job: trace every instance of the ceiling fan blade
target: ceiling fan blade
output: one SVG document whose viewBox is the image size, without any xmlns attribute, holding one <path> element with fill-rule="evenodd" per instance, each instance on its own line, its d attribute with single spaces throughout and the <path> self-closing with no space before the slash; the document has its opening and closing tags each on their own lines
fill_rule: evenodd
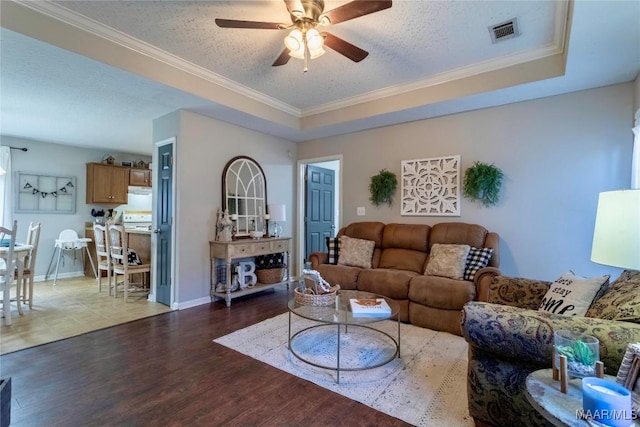
<svg viewBox="0 0 640 427">
<path fill-rule="evenodd" d="M 222 28 L 235 28 L 258 29 L 281 29 L 285 28 L 285 25 L 280 23 L 263 22 L 253 21 L 234 20 L 224 19 L 215 19 L 215 23 Z"/>
<path fill-rule="evenodd" d="M 273 66 L 279 66 L 284 65 L 288 62 L 291 57 L 289 54 L 289 51 L 286 47 L 272 65 Z"/>
<path fill-rule="evenodd" d="M 368 0 L 355 0 L 350 2 L 329 11 L 323 14 L 325 16 L 330 20 L 331 24 L 336 24 L 389 8 L 393 5 L 391 0 L 370 1 Z"/>
<path fill-rule="evenodd" d="M 355 62 L 360 62 L 368 56 L 368 52 L 340 38 L 329 33 L 324 33 L 325 38 L 324 42 L 325 46 L 330 48 L 345 56 Z"/>
</svg>

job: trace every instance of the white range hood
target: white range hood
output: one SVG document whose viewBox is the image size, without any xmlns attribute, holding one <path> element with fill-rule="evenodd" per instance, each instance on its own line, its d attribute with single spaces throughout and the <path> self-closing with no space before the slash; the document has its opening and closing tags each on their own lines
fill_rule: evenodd
<svg viewBox="0 0 640 427">
<path fill-rule="evenodd" d="M 132 194 L 143 195 L 151 195 L 152 193 L 152 189 L 151 187 L 133 186 L 129 186 L 128 189 L 128 193 Z"/>
</svg>

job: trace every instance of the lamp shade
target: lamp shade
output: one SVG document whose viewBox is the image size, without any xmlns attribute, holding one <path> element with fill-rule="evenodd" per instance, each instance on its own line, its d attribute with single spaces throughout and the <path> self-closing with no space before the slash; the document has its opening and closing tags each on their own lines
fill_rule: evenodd
<svg viewBox="0 0 640 427">
<path fill-rule="evenodd" d="M 597 210 L 592 247 L 591 260 L 597 263 L 627 269 L 640 270 L 640 189 L 613 191 L 600 193 Z"/>
<path fill-rule="evenodd" d="M 286 206 L 283 204 L 268 204 L 269 217 L 271 221 L 281 222 L 286 220 Z"/>
</svg>

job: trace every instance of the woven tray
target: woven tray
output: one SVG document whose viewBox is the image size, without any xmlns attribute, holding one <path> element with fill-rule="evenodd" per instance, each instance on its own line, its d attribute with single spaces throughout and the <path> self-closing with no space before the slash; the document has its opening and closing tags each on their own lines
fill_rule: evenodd
<svg viewBox="0 0 640 427">
<path fill-rule="evenodd" d="M 266 269 L 256 270 L 255 271 L 256 276 L 259 283 L 267 284 L 271 284 L 279 282 L 283 280 L 284 268 L 274 268 L 270 269 Z"/>
<path fill-rule="evenodd" d="M 296 303 L 300 305 L 317 306 L 331 306 L 335 305 L 336 295 L 341 286 L 337 285 L 332 287 L 329 293 L 323 294 L 318 295 L 310 293 L 304 293 L 300 292 L 297 287 L 294 290 L 294 298 Z"/>
</svg>

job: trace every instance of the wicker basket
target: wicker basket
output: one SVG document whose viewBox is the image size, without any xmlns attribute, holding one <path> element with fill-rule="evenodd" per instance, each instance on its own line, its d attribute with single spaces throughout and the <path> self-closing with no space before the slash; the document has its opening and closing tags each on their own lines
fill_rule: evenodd
<svg viewBox="0 0 640 427">
<path fill-rule="evenodd" d="M 274 268 L 270 269 L 266 269 L 256 270 L 255 271 L 256 276 L 259 283 L 267 284 L 271 284 L 279 282 L 283 280 L 284 268 Z"/>
<path fill-rule="evenodd" d="M 331 287 L 329 293 L 322 294 L 304 293 L 300 292 L 297 287 L 294 290 L 295 298 L 295 302 L 300 305 L 317 306 L 333 306 L 335 303 L 337 292 L 340 288 L 339 284 Z"/>
</svg>

